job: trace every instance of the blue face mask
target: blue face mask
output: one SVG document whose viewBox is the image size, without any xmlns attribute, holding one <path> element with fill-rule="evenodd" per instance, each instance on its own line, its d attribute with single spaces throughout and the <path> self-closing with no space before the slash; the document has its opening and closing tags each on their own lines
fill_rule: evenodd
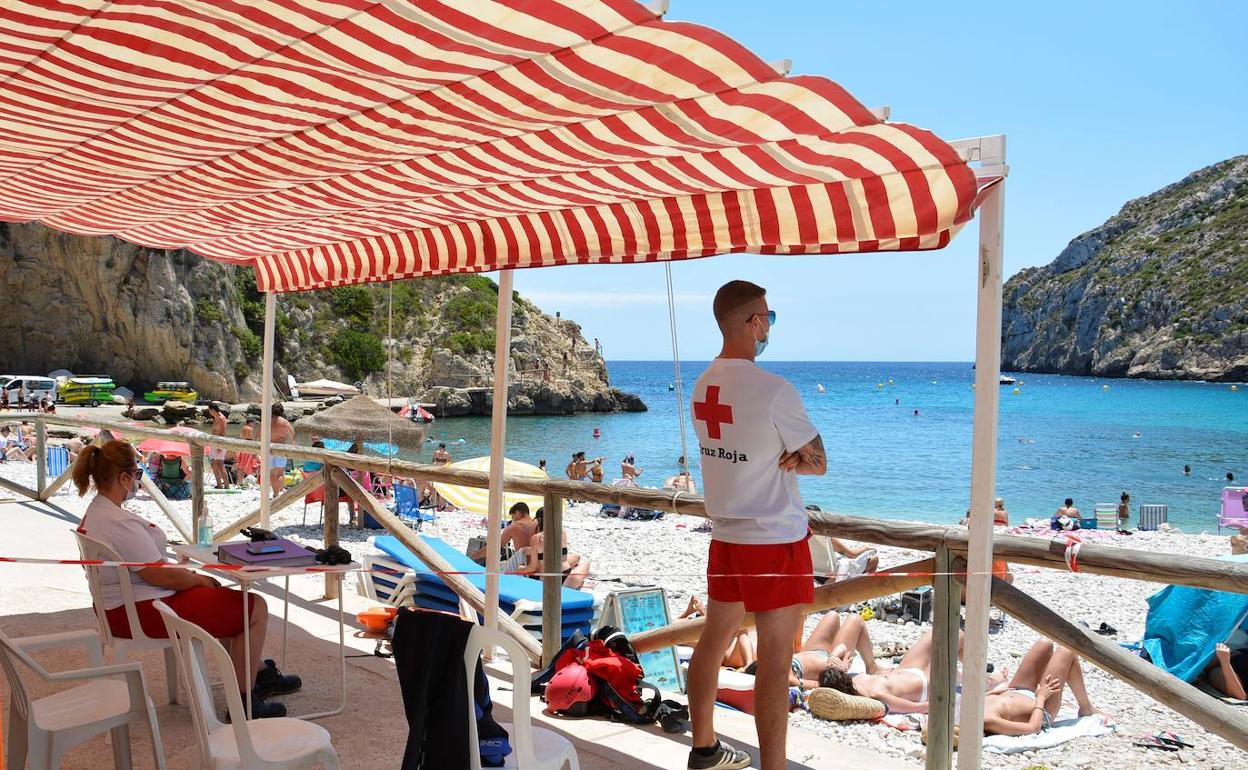
<svg viewBox="0 0 1248 770">
<path fill-rule="evenodd" d="M 768 330 L 767 335 L 761 340 L 755 340 L 754 354 L 755 358 L 759 357 L 765 350 L 768 344 L 770 335 L 770 330 Z"/>
</svg>

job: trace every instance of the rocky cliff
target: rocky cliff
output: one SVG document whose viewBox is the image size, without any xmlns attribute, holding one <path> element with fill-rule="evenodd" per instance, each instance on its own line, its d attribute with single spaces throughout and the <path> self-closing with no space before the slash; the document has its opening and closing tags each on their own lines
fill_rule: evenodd
<svg viewBox="0 0 1248 770">
<path fill-rule="evenodd" d="M 258 398 L 263 304 L 248 269 L 218 264 L 186 252 L 145 249 L 116 239 L 70 236 L 36 224 L 0 224 L 0 302 L 7 312 L 0 316 L 0 371 L 39 374 L 62 368 L 79 373 L 104 373 L 138 392 L 159 380 L 188 380 L 204 397 L 234 402 Z M 300 381 L 321 378 L 363 382 L 370 393 L 384 395 L 412 396 L 437 405 L 448 416 L 489 412 L 497 286 L 486 277 L 469 275 L 281 295 L 278 300 L 276 346 L 278 384 L 284 386 L 288 373 Z M 508 406 L 513 414 L 561 414 L 579 411 L 645 410 L 639 398 L 610 388 L 606 364 L 573 320 L 549 317 L 517 294 L 512 329 L 512 377 Z"/>
<path fill-rule="evenodd" d="M 1002 366 L 1005 370 L 1168 379 L 1248 380 L 1248 156 L 1240 156 L 1203 169 L 1148 196 L 1128 202 L 1121 211 L 1098 228 L 1077 237 L 1048 266 L 1024 269 L 1005 283 Z"/>
</svg>

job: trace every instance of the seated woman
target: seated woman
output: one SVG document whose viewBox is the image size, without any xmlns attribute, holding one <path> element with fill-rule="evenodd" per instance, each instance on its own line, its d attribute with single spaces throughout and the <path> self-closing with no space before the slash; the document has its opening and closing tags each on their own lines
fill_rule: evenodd
<svg viewBox="0 0 1248 770">
<path fill-rule="evenodd" d="M 1063 688 L 1068 685 L 1078 704 L 1078 713 L 1081 717 L 1098 713 L 1088 697 L 1077 655 L 1066 648 L 1057 648 L 1046 639 L 1035 643 L 1024 657 L 1018 670 L 1007 685 L 1003 683 L 988 692 L 985 699 L 984 730 L 986 735 L 1025 735 L 1037 733 L 1050 728 L 1060 709 Z"/>
<path fill-rule="evenodd" d="M 1225 643 L 1216 645 L 1215 658 L 1207 670 L 1207 676 L 1210 684 L 1218 691 L 1232 698 L 1248 701 L 1248 690 L 1244 684 L 1248 679 L 1248 649 L 1233 649 Z"/>
<path fill-rule="evenodd" d="M 244 671 L 243 592 L 221 586 L 216 579 L 179 567 L 131 568 L 135 607 L 143 633 L 152 638 L 168 638 L 167 630 L 153 602 L 160 599 L 178 615 L 223 641 L 234 663 L 234 676 L 245 701 L 250 692 L 254 718 L 286 716 L 285 706 L 265 700 L 269 697 L 294 692 L 301 688 L 300 677 L 283 675 L 270 661 L 263 661 L 262 651 L 267 629 L 267 604 L 254 593 L 248 594 L 251 671 Z M 166 536 L 160 528 L 121 506 L 136 493 L 142 471 L 130 444 L 112 440 L 102 446 L 85 446 L 74 465 L 72 479 L 81 497 L 93 486 L 96 492 L 83 515 L 79 531 L 113 548 L 124 561 L 148 563 L 166 561 Z M 114 636 L 132 638 L 115 569 L 103 569 L 100 576 L 105 613 Z"/>
<path fill-rule="evenodd" d="M 516 570 L 518 574 L 526 574 L 538 580 L 544 571 L 544 537 L 543 524 L 544 508 L 539 508 L 534 517 L 537 523 L 535 532 L 532 536 L 529 547 L 524 549 L 525 563 Z M 566 529 L 561 532 L 562 548 L 562 560 L 561 571 L 564 577 L 563 586 L 578 589 L 582 587 L 590 571 L 590 562 L 588 558 L 568 551 Z"/>
</svg>

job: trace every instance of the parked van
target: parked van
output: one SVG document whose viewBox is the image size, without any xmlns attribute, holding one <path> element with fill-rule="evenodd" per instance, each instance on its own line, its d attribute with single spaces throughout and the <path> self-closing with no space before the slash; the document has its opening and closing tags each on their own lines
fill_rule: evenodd
<svg viewBox="0 0 1248 770">
<path fill-rule="evenodd" d="M 18 403 L 19 394 L 23 394 L 24 402 L 38 404 L 45 398 L 56 399 L 57 395 L 55 381 L 48 377 L 28 375 L 2 375 L 0 379 L 0 390 L 8 391 L 8 401 L 10 405 L 15 407 Z"/>
</svg>

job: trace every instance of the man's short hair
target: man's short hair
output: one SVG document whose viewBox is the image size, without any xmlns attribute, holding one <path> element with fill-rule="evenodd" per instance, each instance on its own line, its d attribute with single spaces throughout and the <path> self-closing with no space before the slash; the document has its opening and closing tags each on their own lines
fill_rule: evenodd
<svg viewBox="0 0 1248 770">
<path fill-rule="evenodd" d="M 733 280 L 720 287 L 715 296 L 713 303 L 713 312 L 717 322 L 721 329 L 725 328 L 727 322 L 737 310 L 748 304 L 765 297 L 767 291 L 758 285 L 742 280 Z"/>
<path fill-rule="evenodd" d="M 530 516 L 530 511 L 529 506 L 525 502 L 521 501 L 514 504 L 510 509 L 509 514 L 513 515 Z"/>
<path fill-rule="evenodd" d="M 439 442 L 438 445 L 437 445 L 439 449 L 445 449 L 447 445 L 443 442 Z"/>
<path fill-rule="evenodd" d="M 1069 497 L 1065 499 L 1064 503 L 1066 507 L 1069 507 L 1073 505 L 1073 499 Z"/>
<path fill-rule="evenodd" d="M 284 405 L 280 402 L 276 402 L 272 404 L 270 412 L 270 416 L 284 417 Z"/>
</svg>

